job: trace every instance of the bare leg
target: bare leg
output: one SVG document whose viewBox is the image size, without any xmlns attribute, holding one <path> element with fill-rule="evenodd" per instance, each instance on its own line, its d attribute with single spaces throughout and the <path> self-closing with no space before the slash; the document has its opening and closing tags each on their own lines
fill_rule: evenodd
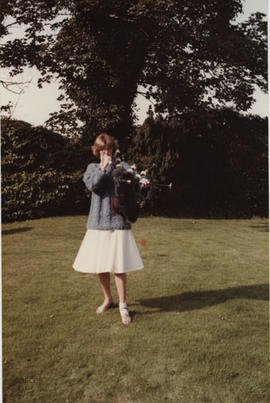
<svg viewBox="0 0 270 403">
<path fill-rule="evenodd" d="M 99 273 L 99 278 L 101 286 L 104 296 L 104 301 L 102 305 L 97 308 L 96 313 L 99 314 L 103 312 L 109 308 L 112 304 L 112 298 L 110 288 L 110 273 Z"/>
<path fill-rule="evenodd" d="M 115 274 L 115 281 L 119 298 L 119 302 L 125 302 L 126 300 L 126 274 L 124 273 L 120 274 Z"/>
<path fill-rule="evenodd" d="M 129 315 L 126 303 L 126 275 L 127 274 L 123 273 L 121 274 L 115 274 L 115 281 L 119 298 L 119 308 L 121 317 L 123 324 L 128 324 L 132 321 Z"/>
</svg>

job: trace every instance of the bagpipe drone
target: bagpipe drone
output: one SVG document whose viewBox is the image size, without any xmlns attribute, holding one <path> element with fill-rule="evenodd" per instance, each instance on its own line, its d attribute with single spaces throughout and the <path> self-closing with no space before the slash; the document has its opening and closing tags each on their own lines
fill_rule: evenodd
<svg viewBox="0 0 270 403">
<path fill-rule="evenodd" d="M 114 196 L 111 200 L 111 207 L 114 212 L 121 215 L 130 222 L 136 222 L 139 214 L 140 205 L 151 197 L 152 187 L 168 187 L 171 191 L 172 184 L 151 183 L 147 177 L 148 173 L 155 167 L 155 163 L 149 168 L 142 171 L 138 174 L 136 170 L 136 164 L 131 165 L 130 169 L 126 170 L 122 165 L 121 155 L 118 149 L 115 154 L 115 160 L 113 163 L 112 175 L 115 185 L 115 189 Z M 144 179 L 147 183 L 147 187 L 141 187 L 141 180 Z"/>
</svg>

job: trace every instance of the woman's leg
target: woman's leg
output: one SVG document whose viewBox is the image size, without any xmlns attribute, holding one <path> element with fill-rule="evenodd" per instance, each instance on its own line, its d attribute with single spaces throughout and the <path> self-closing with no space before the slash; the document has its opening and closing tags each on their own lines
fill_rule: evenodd
<svg viewBox="0 0 270 403">
<path fill-rule="evenodd" d="M 120 273 L 122 274 L 115 274 L 115 281 L 119 298 L 119 302 L 126 302 L 126 274 L 124 273 Z"/>
<path fill-rule="evenodd" d="M 102 305 L 97 308 L 96 313 L 98 313 L 98 314 L 103 312 L 110 307 L 112 303 L 112 299 L 110 287 L 110 273 L 99 273 L 99 278 L 101 286 L 104 296 L 104 301 Z"/>
<path fill-rule="evenodd" d="M 129 324 L 131 321 L 131 319 L 128 312 L 126 301 L 126 285 L 127 281 L 125 272 L 121 274 L 115 274 L 115 281 L 119 298 L 119 308 L 122 321 L 125 324 Z"/>
</svg>

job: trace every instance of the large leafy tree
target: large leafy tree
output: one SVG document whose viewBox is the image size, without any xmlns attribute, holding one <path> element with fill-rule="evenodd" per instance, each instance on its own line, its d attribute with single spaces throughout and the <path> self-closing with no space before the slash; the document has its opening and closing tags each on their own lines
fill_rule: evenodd
<svg viewBox="0 0 270 403">
<path fill-rule="evenodd" d="M 0 33 L 5 36 L 14 23 L 25 26 L 24 38 L 6 41 L 1 50 L 1 67 L 11 67 L 11 75 L 16 75 L 25 66 L 36 66 L 42 74 L 39 86 L 57 76 L 60 80 L 62 108 L 60 112 L 53 115 L 49 122 L 54 128 L 80 130 L 85 139 L 103 129 L 109 130 L 120 139 L 126 137 L 132 125 L 134 100 L 140 88 L 144 88 L 144 96 L 153 99 L 156 112 L 177 116 L 187 112 L 232 102 L 237 110 L 247 110 L 254 100 L 253 95 L 255 85 L 266 91 L 267 72 L 266 63 L 266 22 L 263 14 L 256 13 L 243 23 L 236 24 L 235 19 L 242 10 L 242 0 L 228 0 L 224 2 L 217 0 L 121 0 L 49 0 L 45 1 L 23 0 L 5 1 L 2 10 L 3 22 Z M 12 17 L 11 23 L 5 16 Z"/>
</svg>

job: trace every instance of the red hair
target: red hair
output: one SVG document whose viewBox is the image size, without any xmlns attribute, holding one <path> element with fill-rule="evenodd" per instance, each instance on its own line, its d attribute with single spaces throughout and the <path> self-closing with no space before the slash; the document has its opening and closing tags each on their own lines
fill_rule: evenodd
<svg viewBox="0 0 270 403">
<path fill-rule="evenodd" d="M 106 133 L 101 133 L 95 140 L 93 145 L 91 148 L 93 153 L 95 157 L 99 157 L 100 155 L 100 151 L 103 150 L 107 149 L 111 149 L 113 153 L 119 148 L 118 141 L 112 136 Z"/>
</svg>

